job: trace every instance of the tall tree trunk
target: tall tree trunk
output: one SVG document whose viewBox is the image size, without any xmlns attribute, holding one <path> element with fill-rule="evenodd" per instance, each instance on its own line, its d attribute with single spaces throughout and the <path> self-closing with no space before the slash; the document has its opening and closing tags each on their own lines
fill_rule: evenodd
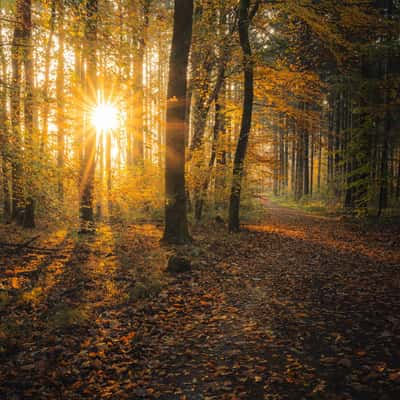
<svg viewBox="0 0 400 400">
<path fill-rule="evenodd" d="M 296 150 L 297 152 L 296 145 L 296 134 L 295 121 L 292 120 L 293 129 L 292 131 L 291 150 L 291 191 L 294 196 L 296 192 L 296 161 Z"/>
<path fill-rule="evenodd" d="M 143 139 L 144 135 L 143 131 L 144 127 L 143 121 L 144 115 L 144 106 L 143 104 L 144 100 L 143 77 L 143 69 L 145 49 L 144 45 L 141 40 L 139 47 L 135 56 L 133 69 L 134 77 L 133 111 L 132 109 L 133 119 L 132 123 L 133 133 L 133 148 L 132 161 L 134 165 L 140 168 L 143 168 L 144 152 L 144 143 Z"/>
<path fill-rule="evenodd" d="M 322 166 L 322 131 L 321 122 L 320 120 L 319 131 L 318 151 L 318 163 L 317 182 L 317 190 L 319 194 L 321 191 L 321 186 Z"/>
<path fill-rule="evenodd" d="M 336 101 L 337 105 L 336 116 L 336 127 L 335 131 L 334 152 L 334 174 L 335 196 L 337 199 L 340 198 L 341 192 L 341 188 L 340 186 L 342 174 L 341 171 L 341 140 L 342 128 L 341 130 L 342 124 L 342 94 L 339 95 Z"/>
<path fill-rule="evenodd" d="M 334 185 L 333 179 L 334 175 L 334 160 L 333 139 L 333 135 L 335 116 L 335 102 L 332 105 L 332 110 L 328 114 L 328 127 L 327 160 L 327 184 L 329 192 L 331 193 Z"/>
<path fill-rule="evenodd" d="M 305 136 L 304 127 L 304 122 L 302 122 L 301 126 L 297 128 L 297 132 L 296 165 L 296 183 L 295 200 L 298 201 L 303 197 L 304 191 L 304 134 Z"/>
<path fill-rule="evenodd" d="M 315 148 L 314 137 L 314 133 L 312 129 L 311 130 L 311 136 L 310 155 L 310 166 L 309 193 L 311 197 L 313 195 L 314 185 L 314 154 Z"/>
<path fill-rule="evenodd" d="M 2 160 L 1 163 L 2 183 L 3 203 L 3 221 L 8 222 L 11 216 L 11 210 L 9 172 L 9 163 L 10 159 L 9 148 L 9 125 L 7 107 L 7 85 L 8 80 L 7 77 L 7 66 L 3 44 L 1 41 L 2 35 L 2 30 L 0 25 L 0 76 L 4 86 L 0 86 L 0 155 Z"/>
<path fill-rule="evenodd" d="M 64 99 L 64 39 L 65 35 L 64 30 L 64 0 L 58 0 L 58 13 L 59 45 L 57 59 L 56 93 L 57 109 L 56 117 L 57 119 L 57 149 L 58 197 L 60 202 L 63 202 L 64 196 L 64 190 L 63 175 L 65 151 L 65 123 L 64 106 L 65 108 Z"/>
<path fill-rule="evenodd" d="M 84 65 L 82 47 L 80 43 L 75 43 L 74 52 L 74 72 L 76 77 L 76 81 L 73 90 L 73 94 L 78 100 L 73 108 L 75 121 L 73 125 L 76 132 L 74 139 L 75 156 L 77 164 L 81 166 L 78 177 L 78 188 L 80 193 L 81 193 L 83 177 L 82 175 L 83 171 L 82 164 L 83 166 L 83 150 L 84 128 L 84 113 L 82 113 L 83 95 L 84 75 L 83 77 Z"/>
<path fill-rule="evenodd" d="M 34 80 L 34 70 L 32 40 L 32 0 L 24 0 L 22 25 L 23 37 L 23 59 L 25 79 L 24 123 L 25 133 L 24 145 L 26 156 L 26 160 L 30 161 L 24 164 L 26 184 L 27 198 L 26 207 L 24 211 L 23 228 L 35 228 L 34 202 L 35 188 L 38 185 L 34 178 L 35 173 L 34 166 L 35 146 L 34 142 L 35 122 L 34 118 L 35 116 Z"/>
<path fill-rule="evenodd" d="M 220 96 L 219 94 L 216 109 L 218 106 L 219 132 L 219 144 L 217 150 L 215 186 L 214 189 L 214 199 L 215 209 L 222 207 L 225 190 L 226 189 L 227 165 L 227 127 L 226 104 L 226 84 L 222 85 Z"/>
<path fill-rule="evenodd" d="M 304 168 L 303 177 L 304 181 L 303 182 L 303 192 L 307 197 L 310 193 L 310 185 L 309 156 L 309 135 L 308 118 L 309 117 L 305 116 L 303 131 L 303 170 Z M 303 109 L 306 113 L 308 110 L 308 105 L 305 104 Z"/>
<path fill-rule="evenodd" d="M 273 193 L 275 197 L 279 196 L 279 161 L 278 140 L 278 128 L 274 118 L 272 118 L 273 142 L 274 165 L 273 166 Z"/>
<path fill-rule="evenodd" d="M 398 152 L 397 169 L 397 177 L 396 188 L 395 199 L 398 200 L 400 199 L 400 148 Z"/>
<path fill-rule="evenodd" d="M 354 170 L 357 162 L 352 145 L 354 142 L 352 121 L 352 117 L 353 111 L 351 107 L 351 98 L 347 98 L 347 103 L 346 123 L 345 144 L 346 150 L 345 154 L 346 160 L 345 169 L 346 167 L 345 176 L 346 182 L 345 199 L 345 203 L 344 201 L 345 208 L 354 209 L 355 205 L 354 200 L 354 188 L 353 184 L 354 180 Z"/>
<path fill-rule="evenodd" d="M 221 117 L 221 106 L 219 102 L 219 98 L 217 94 L 215 101 L 215 117 L 213 129 L 213 134 L 212 143 L 211 154 L 208 165 L 208 170 L 207 170 L 202 184 L 200 188 L 200 193 L 196 199 L 195 210 L 195 217 L 197 221 L 201 221 L 204 205 L 205 199 L 211 181 L 212 173 L 215 163 L 217 155 L 217 149 L 220 129 L 222 124 Z"/>
<path fill-rule="evenodd" d="M 240 222 L 239 217 L 241 188 L 244 169 L 244 165 L 250 131 L 251 127 L 253 104 L 253 91 L 254 79 L 252 54 L 249 36 L 249 29 L 250 23 L 249 14 L 250 0 L 241 0 L 239 8 L 239 19 L 238 24 L 240 43 L 243 55 L 244 79 L 244 90 L 243 109 L 240 133 L 234 159 L 232 183 L 229 207 L 229 232 L 238 232 L 240 228 Z"/>
<path fill-rule="evenodd" d="M 385 109 L 383 124 L 383 137 L 379 184 L 379 193 L 378 216 L 381 216 L 383 209 L 388 208 L 389 196 L 389 164 L 390 140 L 392 124 L 392 114 L 389 107 L 390 103 L 393 101 L 389 87 L 389 75 L 393 73 L 391 48 L 387 44 L 384 58 L 382 62 L 385 86 L 383 96 L 383 105 Z M 393 12 L 394 4 L 393 0 L 384 0 L 385 13 L 385 17 L 390 18 Z M 388 41 L 392 40 L 393 35 L 389 34 L 385 39 Z"/>
<path fill-rule="evenodd" d="M 157 44 L 158 46 L 158 52 L 159 56 L 157 68 L 158 76 L 158 85 L 157 108 L 157 162 L 160 176 L 162 176 L 161 172 L 163 167 L 163 158 L 162 154 L 163 138 L 163 127 L 162 120 L 164 119 L 163 112 L 164 93 L 163 86 L 163 69 L 164 63 L 161 57 L 162 48 L 161 35 L 159 35 Z"/>
<path fill-rule="evenodd" d="M 12 77 L 10 95 L 10 116 L 12 132 L 12 145 L 11 150 L 13 155 L 12 160 L 12 218 L 16 221 L 21 214 L 24 207 L 24 190 L 23 167 L 22 139 L 21 124 L 21 77 L 22 55 L 23 38 L 22 31 L 22 16 L 24 5 L 23 0 L 18 0 L 16 6 L 16 24 L 14 29 L 11 54 Z"/>
<path fill-rule="evenodd" d="M 388 162 L 389 146 L 389 135 L 391 127 L 390 113 L 388 111 L 385 116 L 384 125 L 384 130 L 382 148 L 380 168 L 379 185 L 379 190 L 378 211 L 377 215 L 380 217 L 382 215 L 382 211 L 388 207 L 388 200 L 389 178 Z"/>
<path fill-rule="evenodd" d="M 175 0 L 174 15 L 174 25 L 170 61 L 170 65 L 167 100 L 166 150 L 165 182 L 166 186 L 165 219 L 165 228 L 163 241 L 174 244 L 183 244 L 190 241 L 187 219 L 185 177 L 185 138 L 187 127 L 185 120 L 187 109 L 186 95 L 187 91 L 187 74 L 189 53 L 191 44 L 193 13 L 193 0 Z"/>
<path fill-rule="evenodd" d="M 288 120 L 287 116 L 285 116 L 284 121 L 284 133 L 283 131 L 284 137 L 284 186 L 286 196 L 288 194 L 289 176 L 289 145 L 288 124 Z"/>
<path fill-rule="evenodd" d="M 143 170 L 144 162 L 144 101 L 143 70 L 145 63 L 146 46 L 148 25 L 149 25 L 149 11 L 151 0 L 144 0 L 144 1 L 141 7 L 141 28 L 139 34 L 141 35 L 138 39 L 134 33 L 134 39 L 137 43 L 137 47 L 134 54 L 133 65 L 134 81 L 132 109 L 132 113 L 133 119 L 132 123 L 133 137 L 133 147 L 132 162 L 139 170 Z"/>
<path fill-rule="evenodd" d="M 112 185 L 112 132 L 110 131 L 106 133 L 106 179 L 107 195 L 107 199 L 108 217 L 110 218 L 112 215 L 113 210 L 112 209 L 112 199 L 111 195 Z"/>
<path fill-rule="evenodd" d="M 45 155 L 48 143 L 48 130 L 49 114 L 50 106 L 49 87 L 50 75 L 51 53 L 52 45 L 54 34 L 56 14 L 56 4 L 57 0 L 52 0 L 51 5 L 51 13 L 49 25 L 50 30 L 48 40 L 45 51 L 44 60 L 45 65 L 44 70 L 43 97 L 42 119 L 43 123 L 42 128 L 42 133 L 40 145 L 40 152 L 42 159 Z"/>
<path fill-rule="evenodd" d="M 96 141 L 96 132 L 94 127 L 88 122 L 86 128 L 86 134 L 84 148 L 83 162 L 81 176 L 81 198 L 80 207 L 81 233 L 89 233 L 94 231 L 93 195 L 94 189 L 95 165 Z M 97 66 L 96 50 L 97 46 L 97 24 L 98 0 L 87 0 L 86 5 L 86 21 L 85 30 L 86 62 L 85 91 L 86 99 L 92 107 L 96 104 L 97 88 L 96 76 Z"/>
</svg>

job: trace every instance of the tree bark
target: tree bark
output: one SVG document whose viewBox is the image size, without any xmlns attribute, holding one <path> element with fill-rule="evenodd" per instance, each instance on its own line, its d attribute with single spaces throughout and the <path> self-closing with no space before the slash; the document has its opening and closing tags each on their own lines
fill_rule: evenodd
<svg viewBox="0 0 400 400">
<path fill-rule="evenodd" d="M 25 131 L 24 134 L 24 146 L 27 160 L 31 161 L 24 164 L 24 170 L 26 182 L 26 191 L 28 195 L 24 211 L 23 228 L 34 228 L 35 224 L 34 189 L 37 184 L 34 178 L 35 172 L 32 160 L 34 159 L 35 151 L 34 137 L 35 125 L 34 115 L 36 105 L 34 95 L 34 68 L 32 42 L 32 0 L 23 0 L 22 24 L 23 46 L 23 59 L 25 79 L 24 124 Z"/>
<path fill-rule="evenodd" d="M 296 159 L 296 183 L 295 200 L 298 201 L 303 197 L 304 191 L 304 134 L 305 136 L 304 127 L 304 122 L 302 122 L 301 127 L 297 126 L 297 136 Z"/>
<path fill-rule="evenodd" d="M 24 190 L 23 167 L 22 141 L 21 122 L 21 75 L 23 38 L 22 33 L 22 16 L 24 4 L 22 0 L 18 0 L 16 5 L 17 9 L 16 14 L 16 24 L 14 29 L 11 53 L 11 59 L 12 75 L 10 95 L 10 114 L 12 133 L 12 145 L 11 149 L 13 154 L 12 161 L 12 219 L 17 220 L 24 207 Z"/>
<path fill-rule="evenodd" d="M 56 116 L 58 133 L 57 131 L 57 149 L 58 197 L 60 202 L 63 202 L 64 198 L 64 189 L 63 176 L 65 149 L 65 135 L 64 92 L 64 40 L 65 36 L 64 27 L 64 0 L 58 0 L 58 18 L 59 40 L 59 45 L 57 58 L 56 91 L 57 111 Z"/>
<path fill-rule="evenodd" d="M 95 164 L 96 142 L 96 133 L 95 128 L 89 122 L 87 125 L 82 168 L 81 175 L 81 198 L 80 207 L 81 233 L 89 233 L 94 231 L 93 195 L 94 187 Z M 85 88 L 86 101 L 89 101 L 92 108 L 96 103 L 96 92 L 97 84 L 96 80 L 97 64 L 96 50 L 97 44 L 97 24 L 98 0 L 87 0 L 86 5 L 86 21 L 84 39 L 86 50 L 86 65 Z"/>
<path fill-rule="evenodd" d="M 314 189 L 314 154 L 315 148 L 314 137 L 314 133 L 312 129 L 311 130 L 311 135 L 310 154 L 310 170 L 309 189 L 309 193 L 311 197 L 312 197 Z"/>
<path fill-rule="evenodd" d="M 321 186 L 322 166 L 322 130 L 321 123 L 320 121 L 319 129 L 319 133 L 318 152 L 318 163 L 317 182 L 317 190 L 319 194 L 321 191 Z"/>
<path fill-rule="evenodd" d="M 139 38 L 136 38 L 136 33 L 134 33 L 134 42 L 137 42 L 137 47 L 134 53 L 133 66 L 134 79 L 133 90 L 132 115 L 133 118 L 131 126 L 132 126 L 133 137 L 132 158 L 128 158 L 132 160 L 133 165 L 139 170 L 143 170 L 144 164 L 144 109 L 144 102 L 143 69 L 145 62 L 146 47 L 148 24 L 149 26 L 149 13 L 151 0 L 144 0 L 140 10 L 141 14 L 140 16 L 141 22 L 140 27 Z M 134 7 L 133 2 L 131 7 Z"/>
<path fill-rule="evenodd" d="M 310 194 L 310 182 L 309 155 L 310 151 L 309 146 L 309 137 L 308 118 L 306 114 L 304 118 L 303 135 L 303 167 L 304 171 L 303 174 L 303 194 L 307 196 Z M 305 104 L 303 108 L 303 112 L 307 113 L 308 109 L 308 105 Z"/>
<path fill-rule="evenodd" d="M 197 196 L 195 207 L 195 217 L 196 221 L 200 221 L 202 217 L 205 199 L 210 183 L 211 178 L 217 155 L 217 150 L 219 135 L 220 130 L 222 125 L 221 106 L 219 102 L 219 98 L 217 94 L 215 101 L 215 118 L 213 130 L 212 146 L 211 150 L 211 154 L 208 165 L 208 169 L 202 184 L 200 188 L 200 192 Z"/>
<path fill-rule="evenodd" d="M 240 229 L 240 222 L 239 218 L 240 204 L 241 187 L 244 169 L 244 164 L 251 127 L 253 104 L 253 91 L 254 79 L 252 54 L 249 36 L 249 29 L 250 23 L 249 14 L 250 0 L 241 0 L 239 8 L 239 33 L 240 43 L 243 55 L 244 79 L 244 90 L 243 109 L 240 133 L 235 155 L 233 169 L 233 175 L 229 207 L 229 232 L 238 232 Z"/>
<path fill-rule="evenodd" d="M 272 121 L 273 139 L 273 152 L 274 156 L 273 175 L 273 193 L 275 197 L 279 196 L 279 161 L 278 140 L 278 132 L 277 121 L 276 123 L 273 117 L 271 120 Z"/>
<path fill-rule="evenodd" d="M 222 85 L 220 96 L 219 94 L 217 103 L 218 107 L 219 133 L 219 138 L 217 150 L 215 186 L 214 189 L 214 201 L 215 209 L 217 210 L 223 206 L 224 193 L 226 189 L 227 167 L 227 147 L 228 137 L 227 128 L 228 122 L 226 112 L 226 84 Z"/>
<path fill-rule="evenodd" d="M 112 184 L 112 132 L 110 131 L 106 133 L 106 180 L 107 194 L 107 198 L 108 218 L 112 217 L 112 200 L 111 196 Z"/>
<path fill-rule="evenodd" d="M 0 73 L 1 79 L 4 83 L 4 86 L 0 87 L 0 155 L 2 160 L 1 163 L 2 181 L 3 203 L 3 221 L 8 222 L 11 216 L 11 210 L 9 172 L 9 163 L 10 159 L 9 148 L 10 143 L 9 139 L 9 124 L 7 108 L 7 88 L 6 84 L 8 80 L 7 77 L 7 65 L 2 44 L 0 41 Z M 2 30 L 0 25 L 0 40 L 2 37 Z"/>
<path fill-rule="evenodd" d="M 188 127 L 185 121 L 187 106 L 186 96 L 187 92 L 187 73 L 189 53 L 191 44 L 193 13 L 193 0 L 175 0 L 174 15 L 174 25 L 170 61 L 169 81 L 168 85 L 167 104 L 166 147 L 166 156 L 165 179 L 166 189 L 165 212 L 165 227 L 163 241 L 172 244 L 183 244 L 190 241 L 187 219 L 185 177 L 185 138 Z"/>
<path fill-rule="evenodd" d="M 54 34 L 56 13 L 56 0 L 52 0 L 51 5 L 51 13 L 49 26 L 50 30 L 44 58 L 45 60 L 43 91 L 43 97 L 42 120 L 43 120 L 42 131 L 40 146 L 40 153 L 42 158 L 44 157 L 47 149 L 48 141 L 48 125 L 50 105 L 49 88 L 49 81 L 51 57 L 51 51 L 53 38 Z"/>
</svg>

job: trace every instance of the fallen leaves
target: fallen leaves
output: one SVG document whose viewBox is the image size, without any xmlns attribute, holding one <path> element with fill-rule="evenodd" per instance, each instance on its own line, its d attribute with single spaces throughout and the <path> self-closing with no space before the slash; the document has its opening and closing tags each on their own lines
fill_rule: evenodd
<svg viewBox="0 0 400 400">
<path fill-rule="evenodd" d="M 398 272 L 392 261 L 398 257 L 392 249 L 385 253 L 375 254 L 386 243 L 374 241 L 375 234 L 362 236 L 333 221 L 282 214 L 273 216 L 267 224 L 225 239 L 225 232 L 200 230 L 194 233 L 197 245 L 183 249 L 192 260 L 192 272 L 184 276 L 169 276 L 163 273 L 171 249 L 161 248 L 158 241 L 162 233 L 152 226 L 103 226 L 92 240 L 71 239 L 62 252 L 46 259 L 46 268 L 37 269 L 43 259 L 27 254 L 15 258 L 15 269 L 2 270 L 1 281 L 8 289 L 0 292 L 0 356 L 1 366 L 0 397 L 54 399 L 62 392 L 65 399 L 77 398 L 191 400 L 195 399 L 224 400 L 365 398 L 396 399 L 400 389 L 399 350 L 400 346 L 399 293 L 394 282 Z"/>
</svg>

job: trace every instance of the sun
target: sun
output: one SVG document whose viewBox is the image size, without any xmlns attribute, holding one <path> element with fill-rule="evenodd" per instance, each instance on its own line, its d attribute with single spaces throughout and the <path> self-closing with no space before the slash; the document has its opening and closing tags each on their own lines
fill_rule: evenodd
<svg viewBox="0 0 400 400">
<path fill-rule="evenodd" d="M 118 111 L 114 105 L 107 103 L 100 103 L 93 109 L 91 117 L 92 122 L 98 131 L 106 131 L 117 128 L 118 118 Z"/>
</svg>

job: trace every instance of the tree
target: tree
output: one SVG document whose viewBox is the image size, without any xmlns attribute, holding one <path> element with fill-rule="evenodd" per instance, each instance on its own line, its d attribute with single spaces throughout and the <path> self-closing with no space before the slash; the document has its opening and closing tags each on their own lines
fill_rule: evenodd
<svg viewBox="0 0 400 400">
<path fill-rule="evenodd" d="M 64 109 L 65 105 L 64 96 L 64 43 L 65 36 L 64 27 L 64 0 L 58 0 L 58 16 L 59 38 L 59 47 L 57 57 L 57 66 L 56 89 L 57 113 L 57 126 L 58 130 L 57 137 L 57 156 L 58 178 L 58 196 L 60 201 L 62 202 L 64 198 L 63 170 L 64 168 L 65 137 L 65 120 Z"/>
<path fill-rule="evenodd" d="M 10 188 L 9 179 L 9 163 L 10 159 L 9 148 L 9 125 L 7 107 L 7 81 L 8 83 L 7 74 L 7 65 L 2 42 L 0 42 L 0 75 L 1 79 L 0 92 L 0 151 L 1 161 L 2 183 L 3 205 L 3 220 L 8 222 L 11 216 Z M 0 26 L 0 39 L 2 36 L 2 30 Z"/>
<path fill-rule="evenodd" d="M 91 121 L 87 121 L 86 134 L 82 167 L 81 174 L 81 202 L 80 207 L 81 229 L 82 233 L 88 233 L 94 230 L 93 198 L 95 170 L 96 136 L 95 128 L 91 125 Z M 98 4 L 97 0 L 87 0 L 86 5 L 86 24 L 85 29 L 86 61 L 85 91 L 86 101 L 90 109 L 96 102 L 96 86 L 97 62 L 96 54 L 97 44 L 97 20 Z"/>
<path fill-rule="evenodd" d="M 240 45 L 242 50 L 244 74 L 244 87 L 243 108 L 240 132 L 235 154 L 233 169 L 233 174 L 229 207 L 229 232 L 238 232 L 240 227 L 239 216 L 241 188 L 244 169 L 244 164 L 247 148 L 251 126 L 253 105 L 253 94 L 254 79 L 252 54 L 249 36 L 250 18 L 249 14 L 250 8 L 250 0 L 241 0 L 239 8 L 239 31 Z"/>
<path fill-rule="evenodd" d="M 185 181 L 185 139 L 187 127 L 186 121 L 187 105 L 186 97 L 187 87 L 187 76 L 188 62 L 192 33 L 193 9 L 193 0 L 175 0 L 174 15 L 174 23 L 170 62 L 170 67 L 167 98 L 166 145 L 165 186 L 166 190 L 165 209 L 165 228 L 163 241 L 173 244 L 183 244 L 190 241 L 188 229 Z"/>
<path fill-rule="evenodd" d="M 22 25 L 23 49 L 23 61 L 25 77 L 24 121 L 25 133 L 24 144 L 26 156 L 26 160 L 33 160 L 35 152 L 34 135 L 37 130 L 35 124 L 35 109 L 36 107 L 34 81 L 34 66 L 32 40 L 32 0 L 23 0 Z M 25 204 L 23 223 L 23 228 L 35 228 L 35 220 L 34 216 L 35 202 L 34 200 L 36 180 L 34 178 L 35 172 L 34 167 L 34 163 L 25 163 L 24 167 L 26 176 L 26 188 L 27 196 Z"/>
<path fill-rule="evenodd" d="M 10 101 L 10 116 L 12 132 L 12 150 L 13 154 L 12 161 L 12 216 L 13 220 L 17 220 L 23 209 L 24 205 L 24 192 L 23 169 L 22 141 L 21 124 L 21 74 L 22 52 L 23 39 L 22 24 L 22 16 L 24 8 L 23 2 L 21 0 L 16 3 L 16 23 L 14 28 L 11 55 L 12 76 L 11 80 Z"/>
<path fill-rule="evenodd" d="M 131 125 L 133 129 L 133 144 L 132 155 L 128 148 L 128 161 L 133 163 L 138 170 L 143 170 L 144 162 L 144 151 L 143 130 L 144 126 L 143 122 L 144 112 L 144 97 L 143 70 L 146 51 L 147 32 L 149 23 L 149 16 L 151 0 L 141 0 L 138 5 L 131 2 L 130 7 L 135 8 L 140 10 L 140 15 L 135 18 L 140 20 L 140 24 L 134 23 L 133 41 L 136 45 L 134 50 L 133 59 L 133 67 L 134 79 L 133 88 L 132 117 Z M 133 15 L 134 11 L 130 13 Z M 130 132 L 127 134 L 130 136 Z"/>
<path fill-rule="evenodd" d="M 42 158 L 46 151 L 48 143 L 48 132 L 50 104 L 49 88 L 50 84 L 50 74 L 51 52 L 56 20 L 56 0 L 52 0 L 51 5 L 51 13 L 50 17 L 49 26 L 50 31 L 47 43 L 45 50 L 45 60 L 43 89 L 42 94 L 43 99 L 42 118 L 43 121 L 40 148 Z"/>
</svg>

